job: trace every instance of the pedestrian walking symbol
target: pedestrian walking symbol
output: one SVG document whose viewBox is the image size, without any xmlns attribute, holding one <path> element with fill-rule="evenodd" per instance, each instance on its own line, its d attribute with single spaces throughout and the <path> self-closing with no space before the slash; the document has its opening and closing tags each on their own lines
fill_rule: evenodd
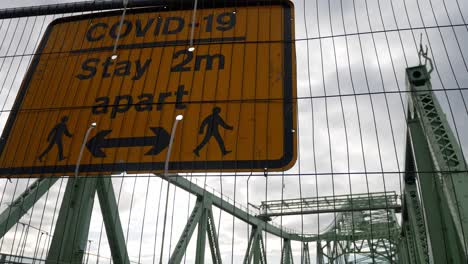
<svg viewBox="0 0 468 264">
<path fill-rule="evenodd" d="M 63 154 L 63 136 L 72 137 L 73 135 L 69 132 L 67 127 L 66 124 L 68 120 L 68 116 L 63 116 L 60 123 L 59 123 L 52 128 L 48 135 L 47 140 L 49 144 L 39 157 L 39 161 L 43 161 L 41 160 L 50 152 L 54 145 L 57 145 L 58 151 L 58 157 L 59 161 L 61 161 L 65 159 L 64 155 Z"/>
<path fill-rule="evenodd" d="M 226 129 L 233 130 L 233 127 L 229 125 L 221 118 L 219 114 L 221 111 L 221 107 L 214 107 L 212 110 L 212 114 L 205 118 L 202 123 L 199 130 L 199 134 L 203 134 L 205 130 L 205 127 L 207 127 L 205 135 L 202 141 L 193 151 L 196 156 L 199 156 L 199 152 L 209 141 L 213 137 L 215 138 L 223 155 L 227 155 L 229 153 L 233 151 L 227 150 L 225 146 L 224 141 L 221 136 L 218 127 L 221 126 Z"/>
</svg>

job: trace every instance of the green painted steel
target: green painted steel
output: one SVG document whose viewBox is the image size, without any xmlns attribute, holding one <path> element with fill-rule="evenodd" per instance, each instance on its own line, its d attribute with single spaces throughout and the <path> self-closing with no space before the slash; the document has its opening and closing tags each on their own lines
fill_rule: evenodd
<svg viewBox="0 0 468 264">
<path fill-rule="evenodd" d="M 342 262 L 346 263 L 350 260 L 358 263 L 362 260 L 356 256 L 362 257 L 363 263 L 368 256 L 378 262 L 395 262 L 397 258 L 397 248 L 400 231 L 400 227 L 394 213 L 401 211 L 401 206 L 398 202 L 398 198 L 395 192 L 378 192 L 372 193 L 317 197 L 307 197 L 299 199 L 293 199 L 265 201 L 261 203 L 259 217 L 267 219 L 272 216 L 314 214 L 335 212 L 335 219 L 325 231 L 316 235 L 317 240 L 317 251 L 318 263 L 329 263 Z M 285 246 L 282 253 L 290 251 Z M 311 235 L 304 235 L 304 242 Z M 283 262 L 287 261 L 283 255 Z"/>
<path fill-rule="evenodd" d="M 215 223 L 212 210 L 210 205 L 210 207 L 208 211 L 207 210 L 208 218 L 207 229 L 210 248 L 212 256 L 212 263 L 215 264 L 220 264 L 222 263 L 220 250 L 219 247 L 218 235 L 216 232 Z"/>
<path fill-rule="evenodd" d="M 389 214 L 384 210 L 376 210 L 377 213 L 370 214 L 366 211 L 348 212 L 339 213 L 338 216 L 343 217 L 342 223 L 346 223 L 346 229 L 341 229 L 341 232 L 335 232 L 331 224 L 330 228 L 331 231 L 320 234 L 308 234 L 301 232 L 276 226 L 266 221 L 261 216 L 256 216 L 252 215 L 240 208 L 235 206 L 228 201 L 209 192 L 190 181 L 173 173 L 169 178 L 172 184 L 199 197 L 205 197 L 210 196 L 213 205 L 226 212 L 247 223 L 252 226 L 261 226 L 262 230 L 278 237 L 291 240 L 291 241 L 310 242 L 329 239 L 348 240 L 352 239 L 357 240 L 362 240 L 370 237 L 369 233 L 372 229 L 372 237 L 376 239 L 392 237 L 398 236 L 400 229 L 395 216 L 395 210 L 399 210 L 400 206 L 392 204 L 397 201 L 393 199 L 395 193 L 391 192 L 385 194 L 381 193 L 373 193 L 365 194 L 368 198 L 367 205 L 372 200 L 377 201 L 381 204 L 387 203 L 390 208 L 396 207 L 396 209 L 388 209 L 392 212 Z M 372 226 L 362 226 L 353 232 L 352 223 L 358 223 L 369 216 L 377 218 L 373 222 Z M 389 219 L 390 227 L 387 223 L 385 219 Z M 356 194 L 358 197 L 363 195 Z M 351 204 L 346 206 L 350 208 Z M 361 222 L 364 224 L 369 222 Z"/>
<path fill-rule="evenodd" d="M 252 229 L 247 248 L 243 263 L 246 264 L 265 264 L 267 263 L 266 258 L 266 254 L 263 241 L 262 232 L 262 227 L 258 226 L 252 226 Z"/>
<path fill-rule="evenodd" d="M 411 248 L 410 253 L 415 255 L 419 263 L 430 263 L 429 244 L 427 238 L 428 234 L 426 233 L 427 227 L 424 217 L 424 213 L 422 205 L 419 198 L 418 188 L 416 184 L 416 175 L 412 149 L 410 145 L 410 135 L 408 135 L 407 140 L 406 159 L 404 180 L 403 201 L 404 205 L 403 220 L 403 237 L 406 237 L 411 240 L 409 241 Z M 432 230 L 428 230 L 433 237 L 443 235 L 439 232 L 435 232 Z M 441 250 L 444 252 L 441 256 L 445 256 L 445 251 L 443 246 Z M 434 213 L 439 213 L 437 206 Z M 442 236 L 438 238 L 443 242 Z M 440 224 L 439 222 L 432 224 Z"/>
<path fill-rule="evenodd" d="M 318 263 L 327 263 L 331 261 L 341 260 L 345 261 L 354 260 L 352 255 L 357 253 L 363 256 L 371 256 L 360 260 L 372 259 L 377 262 L 382 261 L 391 262 L 396 254 L 394 244 L 388 240 L 398 239 L 399 229 L 394 213 L 396 209 L 386 210 L 373 210 L 373 214 L 368 210 L 362 210 L 358 211 L 352 210 L 348 212 L 341 210 L 334 222 L 324 233 L 312 235 L 300 235 L 289 230 L 279 228 L 252 215 L 207 191 L 182 177 L 171 176 L 171 183 L 196 195 L 198 199 L 185 228 L 171 257 L 170 263 L 180 263 L 185 253 L 186 248 L 197 225 L 202 224 L 197 240 L 197 256 L 199 263 L 205 262 L 204 255 L 206 243 L 206 233 L 210 246 L 213 263 L 221 263 L 218 240 L 212 214 L 211 206 L 214 205 L 225 211 L 237 216 L 248 218 L 249 224 L 253 227 L 246 256 L 245 263 L 266 263 L 266 255 L 263 243 L 262 233 L 266 228 L 274 234 L 278 230 L 285 242 L 283 250 L 283 259 L 285 264 L 293 259 L 290 242 L 294 240 L 306 242 L 320 240 L 316 245 L 324 245 L 318 248 L 318 255 L 325 250 L 327 253 L 318 257 Z M 97 190 L 105 221 L 107 233 L 114 234 L 109 239 L 123 242 L 112 245 L 114 262 L 119 264 L 119 256 L 114 255 L 115 251 L 125 252 L 120 259 L 126 259 L 125 245 L 122 232 L 112 231 L 112 227 L 119 226 L 118 212 L 104 209 L 116 208 L 115 199 L 110 178 L 101 178 L 97 181 L 89 181 L 82 184 L 73 184 L 71 178 L 62 207 L 70 203 L 77 207 L 81 205 L 75 201 L 85 201 L 77 194 L 82 193 L 86 196 L 92 196 L 93 186 Z M 389 199 L 386 203 L 397 209 L 392 195 L 368 194 L 368 205 L 372 201 L 383 205 L 384 201 L 378 201 L 375 199 Z M 77 241 L 71 234 L 75 231 L 70 230 L 67 240 Z M 308 244 L 304 244 L 305 249 L 303 255 L 308 255 Z M 63 241 L 65 235 L 59 235 L 55 239 Z M 382 257 L 383 252 L 391 252 L 388 257 Z M 304 257 L 304 263 L 310 262 L 310 257 Z M 52 253 L 50 257 L 57 256 L 57 253 Z M 74 247 L 75 251 L 79 252 L 80 248 Z M 60 226 L 68 225 L 61 222 Z M 62 216 L 66 210 L 61 211 Z"/>
<path fill-rule="evenodd" d="M 129 264 L 129 258 L 125 241 L 125 237 L 123 231 L 119 215 L 117 202 L 111 178 L 109 177 L 99 177 L 96 188 L 97 193 L 101 209 L 109 245 L 114 263 L 118 263 Z"/>
<path fill-rule="evenodd" d="M 182 260 L 189 242 L 192 235 L 199 221 L 203 211 L 203 198 L 198 198 L 189 218 L 188 219 L 184 229 L 173 252 L 169 261 L 170 264 L 176 263 L 180 263 Z"/>
<path fill-rule="evenodd" d="M 407 88 L 412 91 L 409 111 L 408 126 L 410 142 L 406 148 L 412 148 L 412 155 L 415 165 L 413 171 L 417 171 L 417 180 L 420 187 L 416 195 L 420 195 L 429 238 L 428 244 L 432 246 L 430 252 L 431 263 L 464 263 L 468 262 L 467 253 L 468 231 L 468 197 L 466 193 L 468 186 L 468 175 L 466 171 L 467 167 L 463 154 L 441 107 L 431 89 L 430 75 L 425 65 L 406 69 Z M 409 214 L 409 221 L 421 222 L 423 220 L 413 220 L 419 216 Z M 426 263 L 424 259 L 419 258 L 418 263 Z M 420 239 L 415 239 L 416 246 L 420 243 Z M 407 156 L 407 162 L 411 161 Z"/>
<path fill-rule="evenodd" d="M 415 263 L 420 263 L 418 262 L 419 258 L 416 255 L 415 243 L 414 240 L 412 232 L 410 229 L 410 225 L 409 225 L 408 221 L 403 221 L 402 228 L 402 234 L 401 238 L 399 242 L 399 248 L 398 263 L 404 264 Z"/>
<path fill-rule="evenodd" d="M 287 239 L 284 239 L 283 241 L 283 245 L 281 261 L 282 264 L 293 264 L 294 262 L 293 258 L 291 245 L 291 241 Z"/>
<path fill-rule="evenodd" d="M 60 210 L 46 263 L 82 263 L 84 253 L 86 248 L 90 222 L 94 201 L 97 179 L 93 178 L 86 179 L 84 178 L 70 178 L 67 185 Z"/>
<path fill-rule="evenodd" d="M 168 178 L 172 184 L 186 191 L 199 197 L 210 196 L 211 201 L 212 205 L 226 212 L 247 223 L 252 226 L 261 226 L 264 231 L 276 236 L 283 238 L 288 238 L 292 240 L 301 241 L 305 240 L 309 241 L 313 241 L 317 238 L 314 234 L 309 236 L 303 235 L 299 232 L 295 232 L 291 230 L 284 230 L 280 227 L 278 227 L 267 222 L 260 218 L 250 214 L 242 209 L 223 199 L 223 197 L 219 197 L 213 194 L 199 186 L 188 180 L 176 174 L 169 174 Z"/>
<path fill-rule="evenodd" d="M 309 250 L 309 243 L 305 242 L 303 244 L 302 242 L 301 259 L 301 264 L 311 264 L 311 262 Z"/>
<path fill-rule="evenodd" d="M 316 263 L 319 264 L 324 264 L 325 262 L 324 253 L 321 241 L 318 241 L 316 244 Z"/>
<path fill-rule="evenodd" d="M 205 250 L 207 237 L 209 243 L 212 259 L 212 263 L 217 264 L 221 264 L 222 262 L 219 247 L 218 237 L 213 216 L 212 209 L 211 195 L 209 194 L 203 196 L 199 196 L 185 227 L 173 252 L 168 263 L 181 263 L 187 247 L 195 229 L 198 226 L 197 242 L 196 249 L 195 263 L 205 263 Z"/>
<path fill-rule="evenodd" d="M 445 221 L 444 216 L 451 213 L 442 209 L 441 203 L 443 203 L 439 191 L 440 185 L 436 173 L 432 173 L 435 169 L 426 143 L 421 130 L 418 120 L 412 120 L 408 122 L 408 128 L 410 132 L 410 137 L 415 154 L 415 167 L 410 171 L 417 171 L 420 194 L 418 192 L 416 184 L 406 185 L 407 189 L 405 192 L 406 198 L 410 201 L 417 199 L 419 200 L 418 196 L 421 195 L 423 204 L 418 201 L 417 204 L 409 202 L 409 204 L 419 208 L 415 209 L 409 220 L 413 221 L 414 229 L 421 227 L 427 230 L 430 240 L 429 242 L 432 250 L 431 258 L 434 263 L 460 263 L 450 261 L 451 256 L 450 251 L 451 248 L 458 247 L 456 239 L 450 238 L 449 233 L 453 235 L 454 227 L 451 223 Z M 422 239 L 426 240 L 426 234 L 424 231 L 424 237 L 420 237 L 415 234 L 417 245 L 428 243 L 425 241 L 419 241 Z M 424 209 L 425 220 L 421 210 L 421 209 Z M 407 174 L 411 174 L 408 169 Z M 410 176 L 415 177 L 415 175 Z"/>
<path fill-rule="evenodd" d="M 100 205 L 114 263 L 125 264 L 130 264 L 129 260 L 122 228 L 120 222 L 117 205 L 110 177 L 90 177 L 88 178 L 69 178 L 60 210 L 46 263 L 82 263 L 84 253 L 86 248 L 92 211 L 96 192 L 98 194 Z"/>
<path fill-rule="evenodd" d="M 370 259 L 375 263 L 394 263 L 397 259 L 397 247 L 400 234 L 400 228 L 394 212 L 390 210 L 377 210 L 373 211 L 354 212 L 340 213 L 335 216 L 334 223 L 323 233 L 319 235 L 321 239 L 317 243 L 317 252 L 318 263 L 341 263 L 339 262 L 365 263 Z"/>
<path fill-rule="evenodd" d="M 310 197 L 290 199 L 261 201 L 259 217 L 267 218 L 275 216 L 314 214 L 341 212 L 361 211 L 385 209 L 395 209 L 397 213 L 401 210 L 401 206 L 398 202 L 398 195 L 393 191 L 391 192 L 382 192 L 355 194 L 339 195 L 330 196 Z"/>
<path fill-rule="evenodd" d="M 206 237 L 207 229 L 208 217 L 207 210 L 202 210 L 202 212 L 198 221 L 198 231 L 196 249 L 196 254 L 195 263 L 198 264 L 204 264 L 205 262 L 205 253 Z"/>
<path fill-rule="evenodd" d="M 29 187 L 4 210 L 0 215 L 0 238 L 2 238 L 9 229 L 19 222 L 20 219 L 49 189 L 59 178 L 55 177 L 50 177 L 46 178 L 41 178 L 32 183 Z"/>
<path fill-rule="evenodd" d="M 70 178 L 66 188 L 50 249 L 46 263 L 68 262 L 66 263 L 77 263 L 82 261 L 84 252 L 86 247 L 90 221 L 94 200 L 94 194 L 96 190 L 98 195 L 108 238 L 114 263 L 129 263 L 129 260 L 122 228 L 120 222 L 115 196 L 109 177 L 102 177 L 98 178 Z M 0 216 L 0 238 L 4 235 L 50 188 L 60 178 L 56 177 L 39 178 L 5 210 Z"/>
</svg>

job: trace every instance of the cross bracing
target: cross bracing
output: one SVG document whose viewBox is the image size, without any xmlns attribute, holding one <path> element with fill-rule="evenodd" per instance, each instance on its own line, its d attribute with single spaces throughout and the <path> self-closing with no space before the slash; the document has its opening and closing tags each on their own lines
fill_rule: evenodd
<svg viewBox="0 0 468 264">
<path fill-rule="evenodd" d="M 317 248 L 318 252 L 317 257 L 320 263 L 340 263 L 341 260 L 344 263 L 352 262 L 361 263 L 368 263 L 363 259 L 371 259 L 375 263 L 388 263 L 395 262 L 398 254 L 397 249 L 398 241 L 401 230 L 397 219 L 393 210 L 377 210 L 375 211 L 362 211 L 356 212 L 338 213 L 333 222 L 324 233 L 320 234 L 317 244 Z"/>
</svg>

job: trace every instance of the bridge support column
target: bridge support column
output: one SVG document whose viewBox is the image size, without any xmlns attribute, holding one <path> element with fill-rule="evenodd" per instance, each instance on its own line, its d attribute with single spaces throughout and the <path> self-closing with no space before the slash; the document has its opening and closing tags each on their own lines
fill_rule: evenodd
<svg viewBox="0 0 468 264">
<path fill-rule="evenodd" d="M 129 263 L 123 232 L 118 214 L 118 209 L 110 177 L 91 177 L 89 178 L 70 178 L 68 181 L 54 233 L 46 263 L 55 263 L 59 262 L 74 263 L 81 263 L 86 248 L 92 211 L 94 203 L 94 199 L 96 191 L 98 195 L 101 207 L 103 217 L 114 263 Z M 4 235 L 50 188 L 60 177 L 45 177 L 37 180 L 6 209 L 0 216 L 0 238 Z"/>
<path fill-rule="evenodd" d="M 206 239 L 208 234 L 208 240 L 212 257 L 212 263 L 217 264 L 222 264 L 219 247 L 218 236 L 216 232 L 215 224 L 212 209 L 212 201 L 208 193 L 202 197 L 198 197 L 197 201 L 188 220 L 180 238 L 170 258 L 169 263 L 181 263 L 183 257 L 186 251 L 188 244 L 195 229 L 198 224 L 197 246 L 196 251 L 196 259 L 195 263 L 200 264 L 205 263 L 205 253 Z"/>
<path fill-rule="evenodd" d="M 304 242 L 302 246 L 301 259 L 301 264 L 311 264 L 309 249 L 308 242 Z"/>
<path fill-rule="evenodd" d="M 88 178 L 69 178 L 57 221 L 49 253 L 47 257 L 46 263 L 81 263 L 83 259 L 83 255 L 86 249 L 88 235 L 95 194 L 97 190 L 112 256 L 114 263 L 130 264 L 129 260 L 122 228 L 120 222 L 117 206 L 110 177 L 95 178 L 97 177 L 90 177 Z"/>
<path fill-rule="evenodd" d="M 325 264 L 325 258 L 327 257 L 328 260 L 328 258 L 325 253 L 324 252 L 324 247 L 322 245 L 322 241 L 320 240 L 319 239 L 316 243 L 316 248 L 317 252 L 316 254 L 317 260 L 317 264 Z M 327 262 L 328 264 L 328 261 Z"/>
<path fill-rule="evenodd" d="M 283 243 L 282 256 L 281 260 L 282 260 L 281 264 L 293 264 L 293 259 L 291 245 L 291 241 L 288 239 L 283 239 Z"/>
<path fill-rule="evenodd" d="M 251 235 L 249 241 L 246 254 L 244 260 L 243 264 L 266 264 L 266 255 L 263 240 L 261 227 L 257 226 L 253 226 Z"/>
<path fill-rule="evenodd" d="M 424 209 L 424 218 L 427 222 L 429 238 L 428 243 L 432 249 L 432 255 L 434 263 L 466 263 L 468 259 L 468 197 L 466 193 L 468 186 L 468 176 L 466 172 L 467 166 L 461 149 L 432 90 L 429 73 L 424 65 L 406 69 L 407 85 L 412 94 L 409 108 L 410 114 L 408 118 L 408 128 L 410 143 L 406 148 L 411 148 L 414 166 L 418 182 L 421 200 L 421 205 Z"/>
</svg>

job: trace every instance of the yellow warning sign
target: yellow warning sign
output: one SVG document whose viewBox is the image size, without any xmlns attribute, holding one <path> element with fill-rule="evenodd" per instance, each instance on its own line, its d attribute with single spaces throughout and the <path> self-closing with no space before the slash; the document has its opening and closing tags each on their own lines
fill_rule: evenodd
<svg viewBox="0 0 468 264">
<path fill-rule="evenodd" d="M 52 22 L 45 34 L 20 90 L 2 135 L 0 146 L 0 174 L 7 177 L 26 175 L 69 175 L 74 171 L 82 149 L 80 175 L 101 173 L 106 174 L 123 171 L 132 172 L 159 172 L 163 170 L 172 129 L 176 116 L 183 115 L 175 133 L 170 160 L 170 170 L 175 172 L 208 171 L 241 171 L 286 170 L 294 164 L 296 157 L 296 83 L 292 4 L 282 5 L 230 7 L 198 9 L 192 22 L 193 10 L 181 10 L 173 11 L 140 9 L 128 11 L 120 27 L 121 12 L 102 13 L 63 18 Z M 96 128 L 89 128 L 96 121 Z M 117 40 L 116 53 L 113 48 Z"/>
</svg>

